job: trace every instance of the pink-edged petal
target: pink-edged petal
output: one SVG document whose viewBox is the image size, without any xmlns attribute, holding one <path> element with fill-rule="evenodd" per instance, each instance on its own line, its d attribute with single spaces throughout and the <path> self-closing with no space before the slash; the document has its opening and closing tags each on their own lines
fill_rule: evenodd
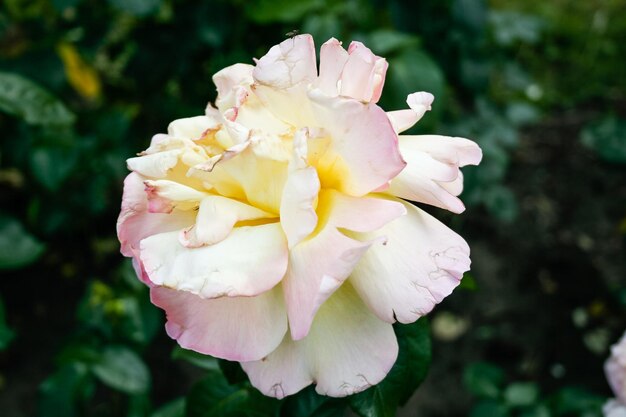
<svg viewBox="0 0 626 417">
<path fill-rule="evenodd" d="M 289 164 L 289 173 L 283 190 L 280 209 L 280 220 L 290 248 L 300 242 L 314 230 L 317 223 L 317 215 L 315 211 L 315 206 L 320 188 L 320 182 L 315 168 L 308 165 L 307 160 L 307 148 L 308 130 L 298 130 L 293 140 L 293 156 Z"/>
<path fill-rule="evenodd" d="M 232 89 L 238 86 L 250 86 L 254 81 L 252 77 L 254 66 L 247 64 L 238 63 L 225 68 L 214 74 L 212 79 L 217 88 L 218 94 L 221 98 L 231 93 Z"/>
<path fill-rule="evenodd" d="M 626 332 L 617 343 L 611 347 L 611 354 L 604 367 L 607 379 L 617 399 L 626 405 Z"/>
<path fill-rule="evenodd" d="M 253 296 L 269 290 L 283 278 L 287 267 L 288 252 L 284 236 L 278 223 L 264 225 L 236 227 L 224 240 L 212 245 L 195 248 L 187 248 L 179 242 L 179 232 L 164 233 L 146 238 L 140 242 L 141 260 L 151 281 L 157 284 L 197 294 L 204 298 L 214 298 L 224 296 Z"/>
<path fill-rule="evenodd" d="M 170 213 L 173 209 L 177 208 L 181 210 L 190 210 L 198 207 L 200 200 L 207 196 L 207 192 L 197 190 L 174 181 L 164 180 L 144 180 L 145 190 L 148 200 L 148 210 L 152 213 Z"/>
<path fill-rule="evenodd" d="M 220 123 L 219 119 L 212 118 L 205 115 L 175 120 L 168 125 L 168 135 L 174 137 L 189 138 L 187 139 L 197 140 L 202 138 L 206 132 L 219 128 Z"/>
<path fill-rule="evenodd" d="M 353 98 L 360 101 L 376 103 L 381 96 L 388 64 L 385 59 L 374 55 L 371 50 L 360 42 L 353 41 L 350 45 L 348 51 L 349 57 L 344 67 L 341 79 L 340 95 Z"/>
<path fill-rule="evenodd" d="M 474 165 L 479 163 L 482 156 L 480 148 L 473 142 L 466 139 L 432 135 L 424 135 L 422 136 L 400 136 L 399 144 L 402 155 L 407 162 L 407 167 L 395 178 L 391 182 L 387 193 L 409 200 L 421 202 L 449 210 L 455 213 L 461 213 L 466 209 L 461 200 L 457 197 L 462 189 L 462 178 L 460 174 L 459 167 L 470 164 Z"/>
<path fill-rule="evenodd" d="M 174 168 L 177 164 L 182 150 L 177 149 L 130 158 L 127 161 L 127 166 L 129 170 L 134 171 L 147 177 L 156 178 L 163 178 L 167 176 L 168 172 Z"/>
<path fill-rule="evenodd" d="M 339 94 L 338 89 L 338 83 L 341 78 L 341 75 L 349 56 L 347 51 L 341 46 L 341 42 L 333 37 L 321 46 L 320 53 L 320 62 L 319 77 L 317 81 L 317 87 L 329 96 L 336 96 Z"/>
<path fill-rule="evenodd" d="M 402 323 L 411 323 L 431 311 L 434 306 L 451 293 L 459 283 L 463 273 L 469 269 L 470 262 L 468 245 L 462 238 L 433 217 L 408 203 L 402 202 L 407 210 L 407 215 L 399 218 L 377 230 L 375 235 L 384 235 L 388 238 L 385 244 L 373 244 L 363 256 L 355 268 L 349 280 L 364 301 L 382 320 L 392 323 L 397 320 Z M 369 239 L 374 234 L 357 234 L 362 239 Z"/>
<path fill-rule="evenodd" d="M 186 247 L 191 248 L 211 245 L 220 242 L 228 236 L 237 222 L 251 220 L 274 217 L 274 215 L 239 201 L 216 195 L 212 195 L 204 198 L 200 203 L 195 225 L 182 231 L 181 230 L 180 241 Z"/>
<path fill-rule="evenodd" d="M 281 398 L 295 393 L 312 383 L 317 383 L 316 390 L 319 394 L 335 397 L 342 397 L 360 392 L 381 381 L 387 374 L 397 358 L 398 348 L 396 337 L 391 325 L 380 320 L 369 311 L 350 286 L 344 285 L 320 308 L 308 336 L 304 339 L 293 342 L 288 333 L 278 348 L 262 360 L 242 363 L 243 368 L 256 388 L 266 395 Z"/>
<path fill-rule="evenodd" d="M 169 336 L 177 340 L 181 347 L 227 360 L 240 361 L 259 360 L 274 350 L 281 342 L 287 330 L 287 321 L 280 286 L 254 297 L 226 297 L 215 299 L 204 299 L 193 294 L 164 287 L 153 287 L 151 291 L 151 301 L 165 311 L 167 316 L 166 330 Z"/>
<path fill-rule="evenodd" d="M 340 229 L 365 232 L 375 230 L 392 220 L 404 214 L 406 210 L 400 203 L 378 198 L 355 198 L 333 191 L 325 190 L 320 194 L 318 208 L 320 223 L 313 236 L 301 242 L 290 250 L 288 270 L 283 282 L 291 333 L 293 340 L 300 340 L 308 334 L 312 322 L 319 308 L 348 277 L 361 257 L 373 242 L 368 240 L 364 242 L 347 237 Z"/>
<path fill-rule="evenodd" d="M 195 213 L 185 211 L 175 210 L 170 213 L 149 213 L 148 208 L 148 200 L 146 195 L 144 181 L 147 179 L 134 172 L 125 177 L 121 211 L 117 221 L 117 232 L 121 245 L 121 253 L 125 256 L 135 256 L 141 240 L 151 235 L 183 229 L 195 223 Z"/>
<path fill-rule="evenodd" d="M 309 95 L 314 104 L 314 112 L 331 139 L 325 153 L 319 159 L 316 164 L 323 187 L 334 188 L 349 195 L 362 196 L 385 185 L 406 166 L 400 154 L 397 137 L 384 111 L 375 104 L 364 104 L 355 100 L 338 97 L 329 97 L 317 90 L 312 90 Z"/>
<path fill-rule="evenodd" d="M 308 84 L 314 81 L 317 76 L 316 58 L 314 41 L 311 35 L 306 34 L 296 36 L 286 40 L 272 47 L 267 54 L 258 60 L 253 71 L 253 78 L 257 83 L 279 89 L 284 89 L 292 87 L 299 84 Z"/>
<path fill-rule="evenodd" d="M 410 108 L 411 109 L 387 112 L 387 114 L 395 131 L 400 133 L 410 128 L 422 118 L 426 111 L 431 110 L 431 105 L 434 100 L 434 96 L 432 94 L 425 92 L 417 92 L 409 95 L 406 101 Z"/>
</svg>

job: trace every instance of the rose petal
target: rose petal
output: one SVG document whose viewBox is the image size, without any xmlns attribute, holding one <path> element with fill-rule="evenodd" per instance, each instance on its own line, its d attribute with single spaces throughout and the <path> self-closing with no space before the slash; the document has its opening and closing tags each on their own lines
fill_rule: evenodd
<svg viewBox="0 0 626 417">
<path fill-rule="evenodd" d="M 350 44 L 348 51 L 349 57 L 342 72 L 340 94 L 360 101 L 376 103 L 379 99 L 381 95 L 388 64 L 385 59 L 374 55 L 371 50 L 361 43 L 355 41 Z"/>
<path fill-rule="evenodd" d="M 349 234 L 364 240 L 380 234 L 387 236 L 386 244 L 373 244 L 356 266 L 349 280 L 364 301 L 381 319 L 390 323 L 397 321 L 404 323 L 411 323 L 431 311 L 434 306 L 451 293 L 459 283 L 463 273 L 469 269 L 470 262 L 468 245 L 463 239 L 429 214 L 407 203 L 397 200 L 407 208 L 407 215 L 391 222 L 374 233 Z"/>
<path fill-rule="evenodd" d="M 253 71 L 253 79 L 260 84 L 270 86 L 277 89 L 285 89 L 300 84 L 308 84 L 314 81 L 317 75 L 315 47 L 313 39 L 311 35 L 306 34 L 293 37 L 284 41 L 278 45 L 273 46 L 266 55 L 259 59 L 256 66 Z"/>
<path fill-rule="evenodd" d="M 312 383 L 317 383 L 316 390 L 319 394 L 335 397 L 341 397 L 362 391 L 382 380 L 390 370 L 397 357 L 398 347 L 393 328 L 390 324 L 382 322 L 368 310 L 349 285 L 344 285 L 321 307 L 315 319 L 309 334 L 305 339 L 295 342 L 287 334 L 278 348 L 266 357 L 258 361 L 241 363 L 243 368 L 256 388 L 266 395 L 281 398 L 295 393 Z"/>
<path fill-rule="evenodd" d="M 349 56 L 347 51 L 341 46 L 341 42 L 333 37 L 321 46 L 320 53 L 320 62 L 319 77 L 317 81 L 317 87 L 327 95 L 334 96 L 338 96 L 338 84 L 345 65 Z"/>
<path fill-rule="evenodd" d="M 242 361 L 258 360 L 270 353 L 280 344 L 287 330 L 287 322 L 280 287 L 271 290 L 254 297 L 226 297 L 215 299 L 204 299 L 188 292 L 162 287 L 153 287 L 151 291 L 151 299 L 154 304 L 166 311 L 167 315 L 166 329 L 169 336 L 177 340 L 181 347 L 227 360 Z"/>
<path fill-rule="evenodd" d="M 179 241 L 179 232 L 173 232 L 154 235 L 141 241 L 140 246 L 141 260 L 151 281 L 157 284 L 197 294 L 204 298 L 247 296 L 257 295 L 274 287 L 284 276 L 287 266 L 287 249 L 285 239 L 279 224 L 275 223 L 266 225 L 237 227 L 223 240 L 213 245 L 196 248 L 186 248 Z"/>
<path fill-rule="evenodd" d="M 386 112 L 396 133 L 400 133 L 410 128 L 422 118 L 426 111 L 431 110 L 431 105 L 434 100 L 434 96 L 432 94 L 425 92 L 417 92 L 407 96 L 407 103 L 411 109 Z"/>
</svg>

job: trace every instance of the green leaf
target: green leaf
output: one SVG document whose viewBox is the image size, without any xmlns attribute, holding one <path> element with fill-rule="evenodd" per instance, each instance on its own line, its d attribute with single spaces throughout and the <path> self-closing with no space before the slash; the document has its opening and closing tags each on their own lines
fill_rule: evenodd
<svg viewBox="0 0 626 417">
<path fill-rule="evenodd" d="M 220 369 L 217 359 L 211 356 L 202 354 L 191 350 L 184 349 L 177 345 L 176 345 L 172 352 L 171 357 L 174 359 L 183 360 L 188 362 L 202 369 L 207 370 L 216 370 Z"/>
<path fill-rule="evenodd" d="M 483 400 L 475 406 L 472 410 L 469 415 L 471 417 L 506 417 L 511 416 L 506 406 L 499 402 L 492 400 Z"/>
<path fill-rule="evenodd" d="M 539 399 L 539 389 L 536 383 L 514 383 L 508 386 L 507 386 L 504 392 L 504 399 L 507 404 L 514 407 L 527 406 L 534 404 Z"/>
<path fill-rule="evenodd" d="M 399 354 L 396 362 L 387 377 L 379 384 L 351 397 L 350 404 L 353 410 L 362 417 L 388 417 L 395 416 L 397 406 L 405 404 L 425 378 L 431 361 L 431 346 L 428 321 L 423 318 L 412 324 L 407 325 L 397 324 L 394 328 L 399 342 Z"/>
<path fill-rule="evenodd" d="M 575 415 L 582 415 L 592 417 L 600 417 L 602 414 L 602 406 L 606 399 L 598 396 L 580 388 L 570 387 L 564 387 L 551 398 L 553 406 L 552 408 L 556 416 Z"/>
<path fill-rule="evenodd" d="M 178 398 L 164 405 L 152 413 L 149 417 L 184 417 L 186 410 L 186 402 L 185 398 Z"/>
<path fill-rule="evenodd" d="M 27 123 L 37 125 L 61 125 L 70 124 L 75 121 L 75 115 L 67 109 L 65 105 L 50 93 L 35 83 L 19 75 L 5 72 L 0 72 L 0 109 L 8 113 L 21 118 Z"/>
<path fill-rule="evenodd" d="M 483 362 L 478 362 L 468 365 L 465 369 L 463 377 L 466 388 L 473 394 L 479 397 L 492 398 L 496 398 L 500 394 L 502 385 L 504 381 L 504 373 L 501 368 L 491 364 Z"/>
<path fill-rule="evenodd" d="M 280 401 L 264 396 L 257 391 L 245 385 L 229 385 L 223 375 L 217 371 L 209 371 L 207 377 L 193 386 L 187 398 L 187 404 L 186 417 L 237 417 L 241 416 L 258 417 L 269 417 L 278 415 Z"/>
<path fill-rule="evenodd" d="M 148 15 L 153 13 L 158 10 L 162 3 L 162 0 L 108 0 L 108 3 L 112 6 L 120 10 L 139 17 Z"/>
<path fill-rule="evenodd" d="M 56 191 L 69 175 L 76 164 L 77 160 L 77 154 L 75 149 L 69 149 L 61 147 L 41 147 L 33 150 L 30 156 L 30 164 L 31 170 L 35 178 L 46 188 L 51 191 Z"/>
<path fill-rule="evenodd" d="M 235 384 L 248 381 L 248 378 L 241 366 L 238 362 L 230 361 L 222 359 L 218 360 L 219 367 L 222 373 L 225 377 L 229 384 Z"/>
<path fill-rule="evenodd" d="M 46 379 L 40 387 L 40 396 L 38 416 L 43 417 L 72 417 L 81 415 L 79 405 L 93 394 L 93 382 L 87 368 L 84 364 L 76 363 L 71 363 L 62 367 L 51 376 Z"/>
<path fill-rule="evenodd" d="M 245 2 L 244 9 L 247 16 L 252 21 L 263 24 L 273 22 L 277 22 L 290 23 L 295 22 L 301 19 L 312 11 L 324 7 L 324 0 L 302 0 L 295 2 L 291 0 L 250 0 Z"/>
<path fill-rule="evenodd" d="M 313 386 L 310 386 L 296 394 L 287 398 L 281 410 L 281 415 L 287 417 L 343 417 L 346 406 L 346 401 L 342 399 L 335 399 L 317 394 Z"/>
<path fill-rule="evenodd" d="M 399 50 L 410 48 L 414 48 L 419 45 L 419 39 L 413 35 L 387 29 L 380 29 L 369 34 L 366 41 L 366 45 L 376 54 L 382 56 L 386 56 Z"/>
<path fill-rule="evenodd" d="M 106 385 L 114 389 L 130 394 L 139 394 L 147 392 L 150 385 L 150 375 L 148 369 L 140 357 L 134 352 L 128 348 L 123 346 L 107 346 L 102 352 L 98 361 L 92 365 L 92 370 L 98 379 Z"/>
<path fill-rule="evenodd" d="M 43 253 L 45 248 L 44 244 L 40 243 L 37 239 L 26 232 L 18 220 L 4 215 L 0 214 L 0 270 L 5 269 L 14 269 L 26 266 L 36 261 Z"/>
<path fill-rule="evenodd" d="M 626 163 L 626 119 L 622 119 L 611 116 L 591 124 L 584 129 L 581 135 L 581 140 L 584 145 L 597 152 L 599 156 L 607 161 L 617 163 Z"/>
<path fill-rule="evenodd" d="M 15 332 L 7 326 L 5 315 L 5 310 L 3 302 L 0 297 L 0 351 L 6 349 L 15 336 Z"/>
</svg>

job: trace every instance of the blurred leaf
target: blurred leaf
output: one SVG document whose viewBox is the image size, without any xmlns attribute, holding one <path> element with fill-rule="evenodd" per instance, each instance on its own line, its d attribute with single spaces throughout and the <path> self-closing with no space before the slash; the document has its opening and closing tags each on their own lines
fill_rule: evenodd
<svg viewBox="0 0 626 417">
<path fill-rule="evenodd" d="M 507 417 L 511 415 L 505 405 L 493 400 L 483 400 L 476 405 L 472 410 L 469 415 L 471 417 Z"/>
<path fill-rule="evenodd" d="M 492 398 L 496 398 L 500 394 L 502 385 L 504 381 L 504 373 L 500 367 L 484 362 L 479 362 L 468 365 L 465 369 L 463 377 L 465 387 L 473 394 L 479 397 Z"/>
<path fill-rule="evenodd" d="M 520 413 L 520 417 L 551 417 L 551 414 L 549 409 L 544 405 L 538 405 L 528 409 L 522 410 Z"/>
<path fill-rule="evenodd" d="M 161 5 L 163 0 L 108 0 L 108 3 L 112 6 L 120 10 L 139 17 L 145 16 L 150 14 L 158 10 Z"/>
<path fill-rule="evenodd" d="M 38 415 L 40 417 L 72 417 L 81 415 L 79 404 L 93 394 L 93 385 L 86 365 L 78 363 L 71 363 L 62 367 L 42 383 L 40 389 L 40 397 Z"/>
<path fill-rule="evenodd" d="M 486 190 L 483 197 L 485 205 L 491 214 L 495 216 L 498 219 L 505 222 L 511 222 L 515 220 L 519 213 L 519 209 L 516 197 L 510 189 L 502 185 L 493 185 Z"/>
<path fill-rule="evenodd" d="M 64 181 L 68 177 L 75 166 L 78 159 L 77 149 L 51 146 L 39 147 L 33 150 L 30 157 L 30 168 L 35 178 L 46 188 L 52 191 L 56 191 Z"/>
<path fill-rule="evenodd" d="M 6 322 L 4 303 L 0 297 L 0 351 L 5 350 L 8 346 L 15 336 L 15 332 L 9 328 Z"/>
<path fill-rule="evenodd" d="M 483 0 L 454 0 L 452 3 L 452 13 L 456 20 L 462 22 L 464 26 L 474 32 L 480 33 L 484 29 L 487 19 L 487 3 Z"/>
<path fill-rule="evenodd" d="M 202 369 L 207 370 L 216 370 L 220 369 L 217 359 L 211 356 L 202 354 L 191 350 L 184 349 L 177 345 L 176 345 L 172 352 L 171 357 L 174 359 L 183 360 L 188 362 Z"/>
<path fill-rule="evenodd" d="M 218 360 L 219 367 L 222 373 L 230 385 L 248 381 L 248 378 L 246 374 L 243 370 L 239 362 L 230 361 L 222 359 Z"/>
<path fill-rule="evenodd" d="M 265 396 L 253 389 L 238 385 L 229 385 L 223 375 L 216 371 L 209 371 L 207 377 L 193 386 L 187 398 L 187 404 L 186 417 L 237 417 L 241 416 L 258 417 L 264 417 L 277 416 L 280 403 L 279 401 Z"/>
<path fill-rule="evenodd" d="M 419 45 L 419 40 L 416 36 L 388 29 L 381 29 L 368 34 L 365 44 L 376 54 L 382 56 L 387 56 L 387 55 L 402 49 L 414 48 Z"/>
<path fill-rule="evenodd" d="M 595 395 L 583 389 L 570 387 L 566 387 L 557 392 L 551 399 L 554 411 L 556 416 L 579 415 L 586 417 L 602 417 L 602 406 L 606 399 Z"/>
<path fill-rule="evenodd" d="M 4 215 L 0 214 L 0 270 L 5 269 L 14 269 L 26 266 L 36 261 L 44 252 L 45 246 L 27 232 L 24 229 L 18 220 Z"/>
<path fill-rule="evenodd" d="M 537 42 L 540 38 L 541 31 L 544 25 L 542 20 L 539 17 L 514 11 L 498 10 L 492 10 L 489 15 L 489 19 L 493 27 L 494 38 L 499 45 L 505 46 L 509 46 L 516 42 L 520 42 L 533 43 Z"/>
<path fill-rule="evenodd" d="M 295 395 L 287 397 L 287 398 L 281 409 L 281 415 L 287 417 L 343 417 L 346 406 L 346 401 L 342 399 L 335 399 L 325 396 L 317 394 L 313 386 L 309 386 Z"/>
<path fill-rule="evenodd" d="M 395 325 L 394 329 L 398 338 L 399 348 L 398 359 L 385 379 L 380 383 L 360 393 L 350 397 L 350 404 L 353 410 L 361 417 L 386 417 L 395 416 L 397 407 L 404 404 L 409 399 L 425 378 L 431 361 L 431 347 L 428 321 L 423 318 L 414 323 L 405 325 Z"/>
<path fill-rule="evenodd" d="M 149 417 L 184 417 L 186 408 L 186 402 L 185 398 L 179 398 L 164 405 L 152 413 Z"/>
<path fill-rule="evenodd" d="M 0 109 L 6 112 L 24 119 L 28 124 L 43 125 L 49 124 L 55 125 L 72 124 L 75 120 L 75 115 L 67 109 L 63 103 L 43 88 L 31 81 L 17 74 L 4 72 L 0 72 Z"/>
<path fill-rule="evenodd" d="M 338 37 L 342 32 L 342 24 L 336 14 L 329 13 L 327 14 L 312 14 L 306 17 L 302 26 L 302 32 L 311 34 L 314 38 L 316 44 L 320 44 L 326 41 L 332 37 Z"/>
<path fill-rule="evenodd" d="M 518 126 L 522 126 L 537 122 L 539 118 L 539 113 L 536 107 L 524 102 L 512 102 L 508 104 L 506 110 L 506 114 L 507 118 L 513 125 Z"/>
<path fill-rule="evenodd" d="M 63 11 L 68 8 L 78 6 L 82 0 L 52 0 L 52 3 L 56 10 L 61 11 Z"/>
<path fill-rule="evenodd" d="M 148 389 L 150 385 L 150 376 L 149 371 L 141 358 L 134 352 L 128 348 L 123 346 L 109 346 L 104 348 L 98 361 L 92 367 L 93 372 L 101 382 L 110 387 L 129 394 L 138 394 L 145 393 Z"/>
<path fill-rule="evenodd" d="M 301 0 L 296 2 L 289 0 L 247 0 L 243 6 L 247 17 L 252 21 L 263 24 L 273 22 L 282 22 L 286 23 L 295 22 L 299 20 L 315 9 L 320 9 L 324 7 L 325 0 Z"/>
<path fill-rule="evenodd" d="M 511 385 L 507 386 L 504 392 L 504 399 L 507 404 L 515 407 L 532 405 L 539 399 L 539 387 L 534 383 L 512 383 Z"/>
<path fill-rule="evenodd" d="M 626 163 L 626 119 L 620 119 L 612 115 L 597 122 L 592 123 L 585 128 L 581 135 L 582 143 L 589 148 L 597 152 L 600 157 L 610 162 L 621 163 Z"/>
<path fill-rule="evenodd" d="M 100 79 L 96 71 L 84 61 L 77 50 L 72 44 L 66 43 L 60 43 L 57 48 L 58 53 L 64 65 L 65 73 L 68 81 L 73 88 L 83 97 L 89 100 L 93 100 L 99 97 L 101 92 L 101 86 Z"/>
</svg>

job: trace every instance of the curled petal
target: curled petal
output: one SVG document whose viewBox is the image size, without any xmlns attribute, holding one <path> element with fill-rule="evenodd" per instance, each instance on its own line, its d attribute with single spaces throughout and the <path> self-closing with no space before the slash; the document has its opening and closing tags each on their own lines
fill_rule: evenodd
<svg viewBox="0 0 626 417">
<path fill-rule="evenodd" d="M 254 68 L 252 65 L 239 63 L 232 65 L 221 70 L 214 74 L 212 79 L 217 88 L 218 93 L 218 97 L 222 98 L 229 95 L 236 86 L 249 86 L 254 82 L 252 75 Z"/>
<path fill-rule="evenodd" d="M 174 181 L 164 180 L 146 180 L 144 183 L 148 201 L 148 211 L 155 213 L 169 213 L 175 208 L 183 210 L 190 210 L 198 207 L 200 200 L 207 196 L 207 193 L 184 185 Z"/>
<path fill-rule="evenodd" d="M 434 101 L 434 97 L 432 94 L 425 92 L 417 92 L 409 95 L 406 101 L 410 108 L 411 109 L 386 112 L 396 133 L 400 133 L 410 128 L 422 118 L 426 111 L 430 111 L 432 102 Z"/>
<path fill-rule="evenodd" d="M 434 306 L 451 293 L 459 283 L 463 273 L 469 269 L 470 262 L 468 245 L 463 239 L 440 222 L 423 211 L 405 202 L 400 202 L 407 208 L 407 215 L 399 218 L 376 231 L 376 235 L 383 234 L 388 238 L 385 244 L 374 244 L 363 256 L 355 268 L 349 280 L 364 301 L 376 314 L 380 319 L 390 323 L 397 321 L 404 323 L 411 323 L 431 311 Z M 374 234 L 352 234 L 362 239 L 370 239 Z"/>
<path fill-rule="evenodd" d="M 479 163 L 482 156 L 480 148 L 473 142 L 466 139 L 432 135 L 422 136 L 400 136 L 400 150 L 407 163 L 407 167 L 395 178 L 391 182 L 387 193 L 410 200 L 426 203 L 458 213 L 464 212 L 465 208 L 461 200 L 456 197 L 462 189 L 462 177 L 458 168 L 470 164 L 475 165 Z"/>
<path fill-rule="evenodd" d="M 312 383 L 317 383 L 316 390 L 319 394 L 335 397 L 341 397 L 362 391 L 381 381 L 390 370 L 397 357 L 398 347 L 395 334 L 391 325 L 380 320 L 372 314 L 348 285 L 343 285 L 320 309 L 306 338 L 294 342 L 287 334 L 278 348 L 262 360 L 242 363 L 243 368 L 256 388 L 266 395 L 281 398 L 295 393 Z"/>
<path fill-rule="evenodd" d="M 207 116 L 197 116 L 195 117 L 185 118 L 176 120 L 170 123 L 168 127 L 168 135 L 174 137 L 186 138 L 194 140 L 201 139 L 205 134 L 205 132 L 219 128 L 220 123 L 219 119 L 215 119 Z"/>
<path fill-rule="evenodd" d="M 215 298 L 225 296 L 253 296 L 269 290 L 281 280 L 287 268 L 287 249 L 285 239 L 279 224 L 237 227 L 223 240 L 212 245 L 195 248 L 184 247 L 179 241 L 179 232 L 173 232 L 154 235 L 141 241 L 140 246 L 140 256 L 149 279 L 156 284 L 199 295 L 204 298 Z"/>
<path fill-rule="evenodd" d="M 195 225 L 185 230 L 181 231 L 180 240 L 184 246 L 190 248 L 211 245 L 221 241 L 227 237 L 237 222 L 250 220 L 254 220 L 273 217 L 273 215 L 241 202 L 220 196 L 213 195 L 205 198 L 200 202 L 198 213 Z"/>
<path fill-rule="evenodd" d="M 373 54 L 370 49 L 360 42 L 352 42 L 348 48 L 349 57 L 345 65 L 341 79 L 340 94 L 343 96 L 350 97 L 360 101 L 376 103 L 381 96 L 388 64 L 386 60 Z"/>
<path fill-rule="evenodd" d="M 162 287 L 153 287 L 151 291 L 151 299 L 154 304 L 165 310 L 167 317 L 166 330 L 169 336 L 176 340 L 184 348 L 227 360 L 242 361 L 259 360 L 274 350 L 281 342 L 287 330 L 287 322 L 280 287 L 271 290 L 254 297 L 227 297 L 215 299 L 204 299 L 188 292 Z"/>
</svg>

